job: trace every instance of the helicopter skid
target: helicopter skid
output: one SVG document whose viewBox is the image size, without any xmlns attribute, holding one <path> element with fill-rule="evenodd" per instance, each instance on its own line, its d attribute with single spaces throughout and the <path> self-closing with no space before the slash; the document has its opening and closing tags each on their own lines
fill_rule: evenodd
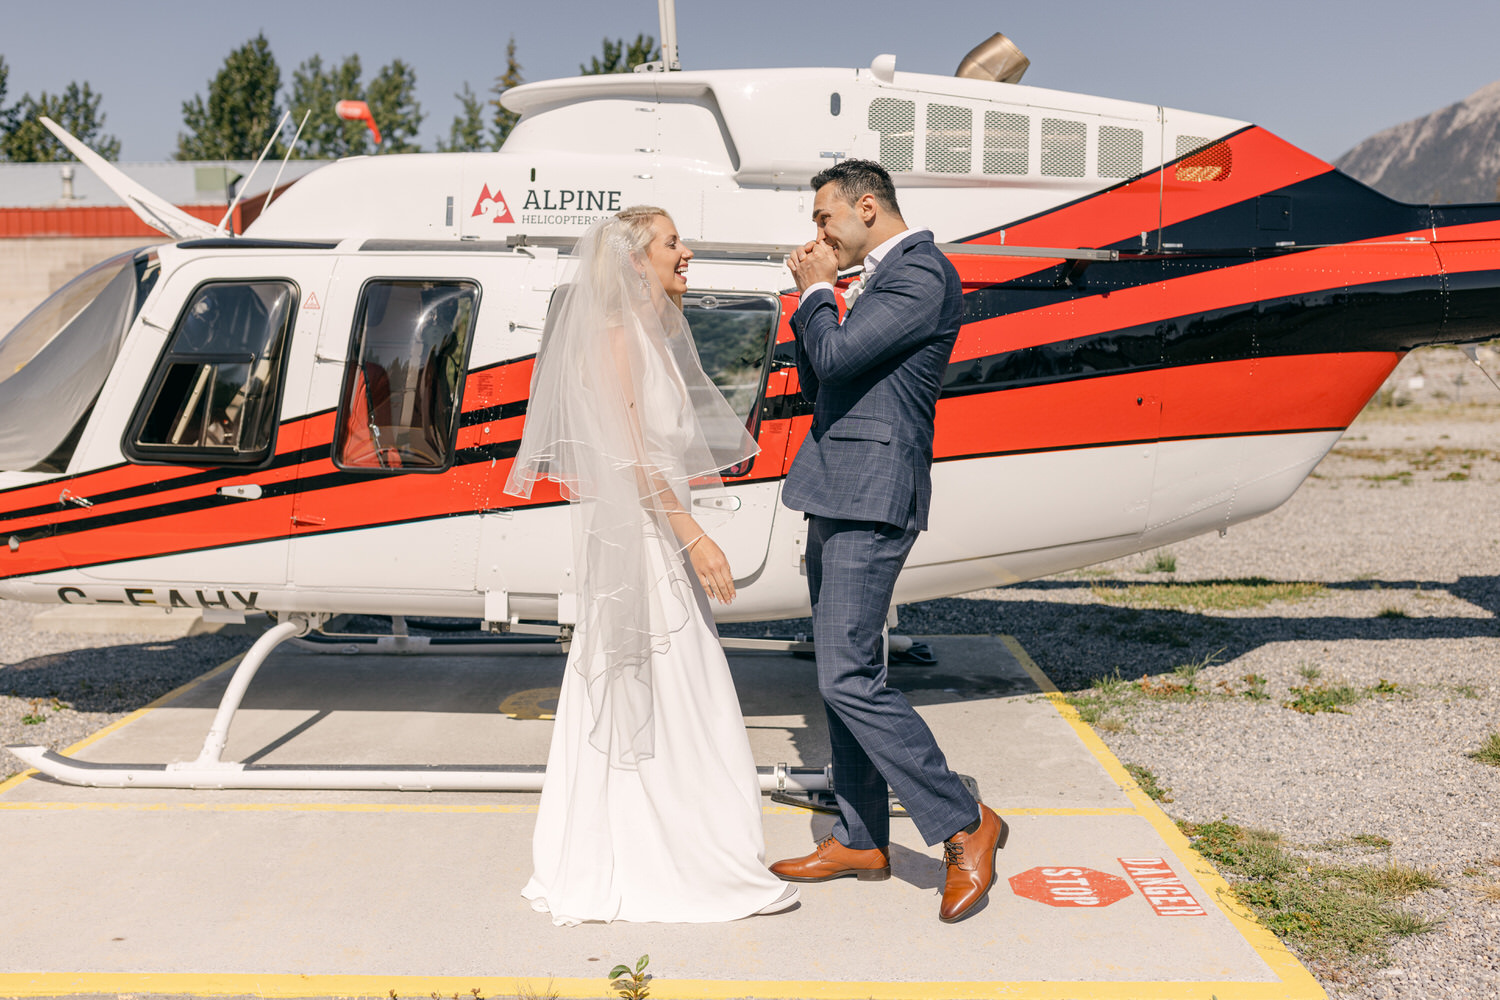
<svg viewBox="0 0 1500 1000">
<path fill-rule="evenodd" d="M 203 790 L 253 789 L 369 791 L 443 791 L 540 792 L 545 775 L 544 765 L 490 766 L 437 765 L 377 766 L 350 765 L 266 766 L 221 760 L 230 727 L 251 681 L 272 652 L 285 642 L 311 633 L 315 617 L 295 613 L 266 630 L 235 667 L 197 759 L 164 764 L 104 763 L 76 760 L 39 745 L 8 745 L 8 750 L 38 772 L 62 783 L 88 787 Z M 831 767 L 817 768 L 780 765 L 758 768 L 761 791 L 775 794 L 828 792 L 832 789 Z"/>
</svg>

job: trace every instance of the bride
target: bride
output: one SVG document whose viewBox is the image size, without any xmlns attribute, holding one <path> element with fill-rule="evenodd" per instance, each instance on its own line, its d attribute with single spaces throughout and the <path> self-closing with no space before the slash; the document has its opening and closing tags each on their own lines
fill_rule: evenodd
<svg viewBox="0 0 1500 1000">
<path fill-rule="evenodd" d="M 750 458 L 759 448 L 702 369 L 680 304 L 691 256 L 665 211 L 642 205 L 597 223 L 577 244 L 578 271 L 538 348 L 523 434 L 505 492 L 528 497 L 537 480 L 556 480 L 572 508 L 579 614 L 564 675 L 533 841 L 534 874 L 522 894 L 560 925 L 609 920 L 699 922 L 728 920 L 791 908 L 797 893 L 765 868 L 759 783 L 733 682 L 712 621 L 708 600 L 732 601 L 735 589 L 728 562 L 689 505 L 689 482 L 695 494 L 719 486 L 718 471 Z"/>
</svg>

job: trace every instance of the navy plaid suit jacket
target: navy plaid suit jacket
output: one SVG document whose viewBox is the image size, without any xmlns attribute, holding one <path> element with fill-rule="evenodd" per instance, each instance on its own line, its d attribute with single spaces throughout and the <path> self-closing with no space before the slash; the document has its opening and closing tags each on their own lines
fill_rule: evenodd
<svg viewBox="0 0 1500 1000">
<path fill-rule="evenodd" d="M 790 322 L 798 344 L 798 373 L 803 395 L 815 405 L 812 428 L 796 456 L 783 490 L 783 502 L 791 508 L 826 517 L 883 522 L 901 528 L 926 530 L 930 498 L 935 405 L 959 329 L 963 307 L 961 282 L 951 262 L 937 249 L 928 231 L 911 234 L 887 254 L 840 324 L 834 292 L 823 288 L 804 296 Z"/>
</svg>

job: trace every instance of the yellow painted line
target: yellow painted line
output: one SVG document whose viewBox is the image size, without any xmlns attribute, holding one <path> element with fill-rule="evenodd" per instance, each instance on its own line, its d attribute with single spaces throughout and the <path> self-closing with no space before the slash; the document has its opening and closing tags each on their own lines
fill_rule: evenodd
<svg viewBox="0 0 1500 1000">
<path fill-rule="evenodd" d="M 1261 958 L 1282 981 L 1284 985 L 1298 991 L 1295 995 L 1326 998 L 1326 993 L 1311 974 L 1272 932 L 1257 920 L 1213 866 L 1192 848 L 1187 837 L 1143 790 L 1090 726 L 1084 723 L 1076 710 L 1012 635 L 1000 635 L 1002 642 L 1109 775 L 1121 788 L 1138 813 L 1153 827 L 1169 848 L 1188 868 L 1200 884 L 1214 897 L 1215 903 Z M 1235 996 L 1241 995 L 1242 986 L 1234 984 Z"/>
<path fill-rule="evenodd" d="M 0 812 L 101 812 L 110 811 L 215 813 L 260 812 L 291 813 L 302 812 L 323 813 L 485 814 L 534 814 L 539 810 L 536 803 L 485 804 L 371 803 L 238 802 L 106 802 L 14 801 L 0 803 Z M 1089 817 L 1138 814 L 1133 807 L 1073 808 L 1057 807 L 1005 809 L 1006 816 Z M 802 807 L 767 805 L 761 811 L 767 815 L 808 815 L 810 811 Z"/>
<path fill-rule="evenodd" d="M 595 998 L 609 994 L 606 977 L 529 979 L 495 976 L 297 975 L 137 973 L 0 975 L 0 996 L 17 997 L 127 993 L 187 995 L 246 995 L 269 998 L 318 997 L 325 996 L 387 998 L 393 990 L 399 997 L 468 995 L 476 987 L 484 997 L 553 995 L 563 998 Z M 650 995 L 659 1000 L 729 1000 L 751 996 L 768 1000 L 857 1000 L 1110 1000 L 1207 1000 L 1220 995 L 1238 1000 L 1286 1000 L 1282 983 L 1100 982 L 1022 982 L 996 983 L 929 981 L 896 983 L 880 981 L 848 982 L 805 981 L 675 980 L 664 976 L 650 980 Z"/>
<path fill-rule="evenodd" d="M 240 662 L 244 653 L 235 656 L 197 677 L 170 691 L 95 732 L 62 751 L 63 755 L 70 756 L 143 717 L 150 712 L 167 704 L 201 684 L 232 668 Z M 0 796 L 4 794 L 39 772 L 34 769 L 29 769 L 0 783 Z"/>
</svg>

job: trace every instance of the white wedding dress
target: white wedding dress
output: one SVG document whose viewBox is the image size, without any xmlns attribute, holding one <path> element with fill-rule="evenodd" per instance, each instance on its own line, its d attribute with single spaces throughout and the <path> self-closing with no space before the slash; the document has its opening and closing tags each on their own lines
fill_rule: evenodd
<svg viewBox="0 0 1500 1000">
<path fill-rule="evenodd" d="M 608 755 L 589 743 L 594 714 L 586 681 L 570 655 L 564 676 L 533 842 L 534 874 L 522 894 L 559 925 L 616 920 L 676 922 L 726 921 L 753 914 L 777 900 L 788 886 L 766 869 L 759 784 L 735 688 L 711 619 L 708 602 L 689 566 L 657 536 L 647 548 L 659 572 L 691 587 L 697 601 L 665 652 L 653 656 L 654 754 L 632 769 L 611 765 Z"/>
</svg>

